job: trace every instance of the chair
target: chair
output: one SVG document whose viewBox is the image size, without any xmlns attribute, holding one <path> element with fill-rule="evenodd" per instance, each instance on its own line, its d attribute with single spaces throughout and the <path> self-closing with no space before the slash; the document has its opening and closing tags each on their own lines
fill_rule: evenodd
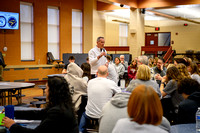
<svg viewBox="0 0 200 133">
<path fill-rule="evenodd" d="M 47 52 L 47 64 L 52 64 L 55 60 L 58 64 L 58 65 L 62 62 L 63 63 L 65 62 L 58 60 L 55 59 L 52 53 L 53 52 Z"/>
</svg>

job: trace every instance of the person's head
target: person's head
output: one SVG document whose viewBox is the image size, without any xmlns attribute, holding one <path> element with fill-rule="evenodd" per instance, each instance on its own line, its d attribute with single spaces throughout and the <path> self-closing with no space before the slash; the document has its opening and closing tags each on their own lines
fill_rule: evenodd
<svg viewBox="0 0 200 133">
<path fill-rule="evenodd" d="M 129 117 L 133 119 L 130 121 L 134 121 L 140 124 L 147 124 L 158 125 L 161 123 L 163 114 L 162 106 L 158 95 L 154 90 L 152 87 L 144 85 L 139 85 L 133 90 L 128 102 L 127 109 Z"/>
<path fill-rule="evenodd" d="M 186 66 L 182 63 L 177 64 L 176 66 L 183 77 L 184 78 L 190 78 L 190 76 Z"/>
<path fill-rule="evenodd" d="M 180 63 L 182 63 L 187 66 L 189 66 L 186 64 L 188 64 L 185 59 L 181 58 L 176 58 L 174 61 L 175 66 L 176 65 Z"/>
<path fill-rule="evenodd" d="M 75 61 L 75 57 L 74 56 L 70 56 L 68 59 L 68 60 L 70 63 L 74 63 Z"/>
<path fill-rule="evenodd" d="M 101 49 L 104 47 L 104 43 L 105 43 L 104 37 L 98 37 L 97 40 L 97 47 Z"/>
<path fill-rule="evenodd" d="M 136 68 L 137 66 L 137 60 L 132 60 L 132 61 L 130 65 L 131 68 Z"/>
<path fill-rule="evenodd" d="M 87 76 L 90 80 L 91 78 L 91 67 L 89 63 L 83 63 L 81 66 L 82 71 L 83 69 L 83 73 L 82 77 Z"/>
<path fill-rule="evenodd" d="M 121 62 L 119 57 L 116 57 L 115 60 L 115 64 L 117 65 Z"/>
<path fill-rule="evenodd" d="M 97 73 L 97 77 L 102 77 L 106 78 L 108 75 L 108 68 L 104 65 L 100 66 L 99 67 Z"/>
<path fill-rule="evenodd" d="M 149 67 L 146 65 L 143 64 L 139 66 L 136 74 L 136 78 L 142 80 L 146 81 L 151 79 L 151 75 Z"/>
<path fill-rule="evenodd" d="M 108 62 L 112 61 L 112 57 L 108 55 L 106 57 Z"/>
<path fill-rule="evenodd" d="M 162 58 L 159 58 L 157 62 L 157 68 L 160 69 L 161 69 L 161 65 L 162 66 L 164 62 Z"/>
<path fill-rule="evenodd" d="M 168 63 L 167 69 L 173 66 L 175 66 L 175 65 L 170 63 L 169 65 Z"/>
<path fill-rule="evenodd" d="M 194 62 L 193 61 L 190 65 L 189 67 L 188 65 L 188 71 L 192 74 L 199 74 L 199 69 L 196 63 Z"/>
<path fill-rule="evenodd" d="M 183 78 L 182 77 L 178 69 L 174 66 L 173 66 L 169 68 L 168 68 L 166 73 L 167 81 L 169 81 L 173 79 L 174 80 L 179 81 Z"/>
<path fill-rule="evenodd" d="M 77 76 L 81 78 L 83 74 L 83 70 L 75 63 L 70 63 L 67 67 L 67 73 L 72 75 Z"/>
<path fill-rule="evenodd" d="M 124 62 L 125 58 L 125 56 L 124 55 L 120 55 L 120 61 L 123 62 Z"/>
<path fill-rule="evenodd" d="M 198 91 L 199 93 L 200 91 L 200 84 L 195 80 L 190 78 L 186 78 L 182 80 L 181 80 L 178 85 L 178 93 L 182 94 L 185 99 L 194 92 Z"/>
<path fill-rule="evenodd" d="M 140 56 L 138 56 L 137 63 L 139 65 L 143 64 L 148 65 L 148 57 L 144 55 Z"/>
<path fill-rule="evenodd" d="M 71 107 L 69 108 L 73 108 L 72 100 L 71 95 L 67 81 L 62 77 L 55 76 L 53 77 L 49 77 L 46 85 L 46 89 L 45 90 L 48 103 L 47 102 L 47 107 L 51 107 L 62 104 L 62 103 L 66 106 Z"/>
<path fill-rule="evenodd" d="M 87 63 L 89 63 L 89 57 L 87 57 L 86 60 Z"/>
<path fill-rule="evenodd" d="M 186 65 L 185 63 L 186 67 L 190 66 L 191 62 L 192 64 L 192 59 L 187 57 L 182 58 L 186 61 Z"/>
</svg>

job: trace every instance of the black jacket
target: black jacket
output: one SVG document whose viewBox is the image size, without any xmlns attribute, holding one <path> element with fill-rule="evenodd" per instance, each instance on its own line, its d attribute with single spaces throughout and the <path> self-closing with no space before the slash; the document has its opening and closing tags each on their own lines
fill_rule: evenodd
<svg viewBox="0 0 200 133">
<path fill-rule="evenodd" d="M 41 111 L 33 111 L 15 112 L 15 116 L 18 120 L 20 117 L 25 117 L 28 119 L 38 119 L 42 118 L 42 120 L 39 126 L 34 129 L 29 129 L 21 126 L 17 124 L 13 124 L 10 128 L 10 133 L 59 133 L 63 132 L 68 133 L 78 133 L 78 127 L 76 119 L 74 113 L 69 109 L 64 107 L 64 109 L 62 108 L 58 105 L 49 109 L 45 109 Z M 22 119 L 24 118 L 20 118 Z"/>
<path fill-rule="evenodd" d="M 198 109 L 199 106 L 200 108 L 200 92 L 196 92 L 192 93 L 189 97 L 188 95 L 188 98 L 181 102 L 179 106 L 178 117 L 178 122 L 179 124 L 194 123 L 196 122 L 195 115 L 196 117 L 196 112 Z"/>
</svg>

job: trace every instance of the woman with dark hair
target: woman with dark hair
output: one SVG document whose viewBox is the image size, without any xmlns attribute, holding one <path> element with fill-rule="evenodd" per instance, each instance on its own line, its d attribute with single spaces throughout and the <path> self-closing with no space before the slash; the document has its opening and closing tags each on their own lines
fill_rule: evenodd
<svg viewBox="0 0 200 133">
<path fill-rule="evenodd" d="M 83 70 L 83 76 L 82 74 L 83 79 L 87 81 L 88 82 L 91 78 L 91 67 L 89 63 L 84 63 L 81 65 L 81 69 Z"/>
<path fill-rule="evenodd" d="M 19 119 L 18 115 L 21 113 L 22 117 L 25 116 L 27 117 L 21 119 L 40 119 L 42 120 L 39 126 L 34 129 L 29 129 L 21 126 L 15 123 L 15 121 L 7 117 L 4 117 L 2 122 L 3 122 L 5 126 L 9 129 L 10 133 L 48 133 L 63 132 L 74 133 L 78 133 L 78 127 L 74 111 L 74 108 L 72 102 L 71 94 L 69 90 L 68 84 L 64 78 L 55 76 L 56 77 L 52 77 L 48 78 L 48 82 L 46 85 L 46 90 L 47 104 L 46 108 L 42 110 L 39 112 L 32 112 L 27 111 L 19 112 L 15 112 L 15 116 Z"/>
<path fill-rule="evenodd" d="M 133 90 L 131 95 L 130 96 L 127 107 L 127 110 L 129 118 L 125 118 L 118 120 L 112 132 L 113 133 L 160 133 L 165 133 L 168 132 L 164 130 L 157 126 L 161 123 L 163 114 L 162 106 L 160 101 L 159 97 L 152 87 L 143 85 L 139 85 Z"/>
</svg>

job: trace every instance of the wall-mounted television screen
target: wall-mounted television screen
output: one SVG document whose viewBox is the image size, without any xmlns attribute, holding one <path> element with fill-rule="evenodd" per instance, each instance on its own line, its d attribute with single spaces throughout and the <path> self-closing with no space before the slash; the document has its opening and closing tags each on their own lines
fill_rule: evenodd
<svg viewBox="0 0 200 133">
<path fill-rule="evenodd" d="M 19 13 L 5 12 L 0 11 L 0 29 L 19 29 Z"/>
</svg>

